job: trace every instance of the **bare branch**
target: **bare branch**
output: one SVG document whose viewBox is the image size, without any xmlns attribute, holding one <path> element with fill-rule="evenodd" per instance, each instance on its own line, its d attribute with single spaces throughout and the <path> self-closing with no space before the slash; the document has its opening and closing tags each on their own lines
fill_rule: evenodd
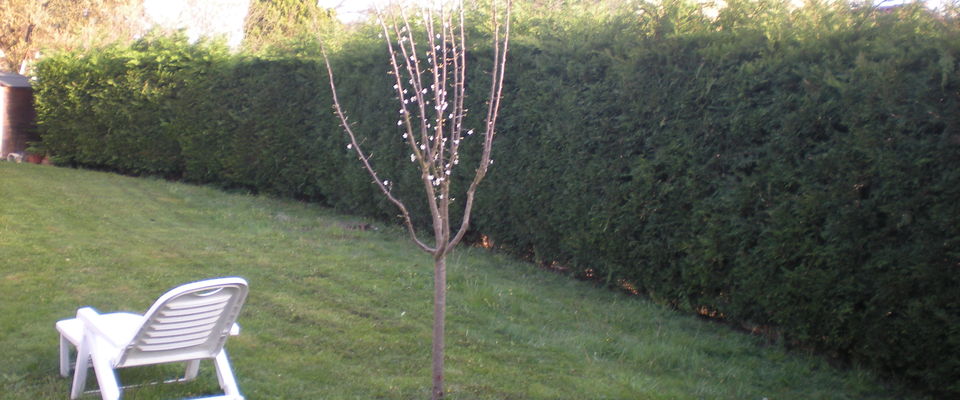
<svg viewBox="0 0 960 400">
<path fill-rule="evenodd" d="M 415 54 L 416 50 L 415 41 L 411 36 L 403 36 L 404 31 L 408 35 L 412 35 L 412 30 L 405 12 L 400 9 L 403 22 L 402 28 L 395 22 L 393 27 L 404 63 L 404 67 L 410 77 L 407 83 L 411 85 L 417 99 L 420 123 L 420 145 L 417 145 L 409 111 L 403 101 L 405 93 L 404 84 L 400 68 L 396 60 L 397 54 L 389 35 L 389 30 L 382 14 L 378 15 L 387 42 L 393 73 L 396 83 L 394 87 L 401 101 L 401 112 L 406 130 L 408 135 L 406 139 L 411 147 L 412 153 L 421 170 L 421 179 L 424 186 L 429 207 L 434 225 L 434 233 L 436 244 L 435 249 L 443 249 L 445 241 L 436 240 L 444 237 L 442 227 L 436 222 L 445 220 L 438 204 L 433 182 L 436 175 L 432 161 L 436 153 L 431 143 L 428 128 L 428 116 L 427 102 L 424 97 L 425 89 L 422 84 L 419 72 L 419 64 Z M 409 42 L 410 50 L 404 45 Z"/>
<path fill-rule="evenodd" d="M 498 17 L 495 1 L 492 16 L 495 28 L 494 35 L 494 55 L 495 61 L 491 87 L 491 93 L 488 105 L 487 119 L 485 120 L 486 128 L 480 164 L 474 177 L 466 193 L 467 198 L 460 228 L 455 236 L 446 246 L 446 252 L 451 251 L 462 239 L 469 227 L 469 223 L 476 190 L 479 184 L 485 176 L 492 161 L 491 156 L 493 138 L 495 134 L 495 127 L 502 96 L 503 83 L 506 67 L 506 60 L 508 51 L 512 2 L 508 0 L 503 34 L 502 49 L 500 47 L 500 34 Z"/>
<path fill-rule="evenodd" d="M 331 67 L 325 49 L 321 48 L 328 74 L 330 84 L 334 103 L 334 107 L 344 129 L 347 133 L 353 148 L 366 169 L 382 192 L 390 201 L 400 209 L 404 222 L 414 242 L 423 250 L 431 253 L 437 250 L 428 246 L 418 239 L 409 213 L 403 202 L 393 196 L 386 184 L 380 178 L 369 162 L 369 158 L 365 155 L 357 142 L 356 137 L 342 110 L 338 97 L 333 77 L 333 72 Z"/>
</svg>

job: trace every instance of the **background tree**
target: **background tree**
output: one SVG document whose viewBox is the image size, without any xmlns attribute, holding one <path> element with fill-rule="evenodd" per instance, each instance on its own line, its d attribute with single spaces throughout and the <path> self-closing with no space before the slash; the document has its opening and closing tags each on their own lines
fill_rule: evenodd
<svg viewBox="0 0 960 400">
<path fill-rule="evenodd" d="M 332 68 L 324 52 L 335 109 L 350 142 L 346 147 L 354 151 L 380 190 L 398 209 L 412 239 L 419 248 L 431 254 L 434 260 L 434 314 L 432 348 L 432 399 L 444 398 L 444 341 L 446 298 L 446 258 L 467 232 L 476 191 L 492 163 L 491 153 L 502 92 L 509 37 L 510 4 L 508 0 L 502 16 L 497 1 L 493 2 L 491 11 L 493 50 L 494 59 L 485 117 L 478 136 L 482 139 L 480 160 L 465 191 L 463 203 L 457 203 L 452 183 L 461 160 L 460 151 L 462 143 L 474 137 L 474 130 L 465 126 L 467 87 L 467 66 L 464 7 L 461 0 L 454 9 L 421 8 L 412 16 L 402 6 L 396 6 L 389 15 L 378 10 L 378 18 L 390 57 L 390 73 L 396 82 L 393 86 L 399 105 L 397 126 L 401 127 L 401 137 L 409 147 L 411 161 L 419 170 L 423 191 L 431 216 L 433 241 L 423 240 L 416 230 L 405 202 L 393 194 L 391 180 L 382 178 L 371 161 L 371 157 L 361 149 L 362 140 L 355 134 L 338 98 Z M 451 208 L 462 205 L 461 221 L 457 225 L 451 219 Z"/>
<path fill-rule="evenodd" d="M 257 52 L 273 47 L 283 48 L 296 42 L 316 40 L 316 27 L 333 20 L 331 11 L 320 8 L 316 0 L 252 0 L 249 9 L 244 28 L 244 47 L 250 51 Z"/>
<path fill-rule="evenodd" d="M 42 50 L 72 50 L 80 48 L 88 48 L 118 41 L 129 41 L 143 32 L 144 14 L 141 0 L 5 0 L 0 3 L 0 70 L 17 70 L 24 74 L 30 61 L 36 58 L 38 52 Z"/>
</svg>

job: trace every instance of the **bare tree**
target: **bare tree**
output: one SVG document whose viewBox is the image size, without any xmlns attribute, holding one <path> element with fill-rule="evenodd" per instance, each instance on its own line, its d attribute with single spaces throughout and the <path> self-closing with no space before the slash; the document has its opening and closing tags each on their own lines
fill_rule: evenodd
<svg viewBox="0 0 960 400">
<path fill-rule="evenodd" d="M 348 148 L 352 148 L 382 193 L 399 209 L 403 221 L 414 243 L 421 249 L 431 254 L 434 260 L 434 312 L 432 352 L 432 399 L 444 398 L 444 338 L 446 303 L 446 257 L 463 238 L 468 229 L 476 191 L 492 163 L 491 154 L 502 91 L 510 29 L 510 0 L 503 7 L 494 0 L 491 15 L 494 59 L 484 124 L 478 135 L 482 140 L 480 160 L 464 195 L 461 219 L 457 225 L 450 218 L 451 207 L 458 206 L 451 194 L 451 179 L 460 164 L 460 151 L 463 141 L 474 137 L 474 130 L 464 126 L 467 68 L 464 8 L 461 0 L 451 11 L 445 8 L 420 8 L 416 22 L 421 24 L 415 32 L 413 19 L 406 8 L 399 6 L 389 15 L 377 9 L 378 17 L 390 57 L 391 73 L 399 105 L 397 125 L 402 127 L 402 136 L 409 148 L 411 161 L 418 167 L 432 223 L 433 243 L 420 239 L 405 203 L 392 193 L 392 183 L 381 178 L 367 154 L 363 151 L 338 98 L 332 68 L 324 51 L 335 110 L 350 141 Z"/>
</svg>

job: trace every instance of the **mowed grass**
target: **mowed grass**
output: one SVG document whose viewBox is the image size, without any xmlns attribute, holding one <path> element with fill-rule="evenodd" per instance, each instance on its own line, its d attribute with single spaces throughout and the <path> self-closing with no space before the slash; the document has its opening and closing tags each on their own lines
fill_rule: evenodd
<svg viewBox="0 0 960 400">
<path fill-rule="evenodd" d="M 67 399 L 71 380 L 58 376 L 56 320 L 72 317 L 79 306 L 92 306 L 103 312 L 122 310 L 142 312 L 163 292 L 178 284 L 211 277 L 237 275 L 247 278 L 252 290 L 239 320 L 243 332 L 226 344 L 242 391 L 250 399 L 419 399 L 428 398 L 432 293 L 432 259 L 415 249 L 400 229 L 377 223 L 378 231 L 356 231 L 342 227 L 356 219 L 310 204 L 246 195 L 228 194 L 209 188 L 46 166 L 0 164 L 0 399 Z M 680 315 L 645 301 L 578 282 L 485 250 L 461 247 L 450 257 L 446 385 L 450 399 L 868 399 L 906 398 L 903 392 L 886 386 L 872 374 L 861 370 L 835 369 L 820 358 L 787 352 L 729 328 Z M 178 398 L 218 392 L 211 364 L 203 363 L 198 381 L 126 390 L 125 399 Z M 177 375 L 180 366 L 126 370 L 120 377 L 126 384 Z M 87 388 L 97 387 L 92 376 Z"/>
</svg>

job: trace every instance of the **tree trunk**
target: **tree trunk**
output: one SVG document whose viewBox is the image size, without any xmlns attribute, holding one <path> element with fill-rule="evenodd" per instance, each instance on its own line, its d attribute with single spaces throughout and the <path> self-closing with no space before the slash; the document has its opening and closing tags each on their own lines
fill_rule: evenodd
<svg viewBox="0 0 960 400">
<path fill-rule="evenodd" d="M 446 266 L 445 262 L 446 256 L 445 254 L 435 258 L 434 285 L 434 314 L 432 346 L 432 370 L 433 386 L 431 396 L 432 400 L 439 400 L 444 398 L 444 340 L 445 320 L 446 286 Z"/>
</svg>

